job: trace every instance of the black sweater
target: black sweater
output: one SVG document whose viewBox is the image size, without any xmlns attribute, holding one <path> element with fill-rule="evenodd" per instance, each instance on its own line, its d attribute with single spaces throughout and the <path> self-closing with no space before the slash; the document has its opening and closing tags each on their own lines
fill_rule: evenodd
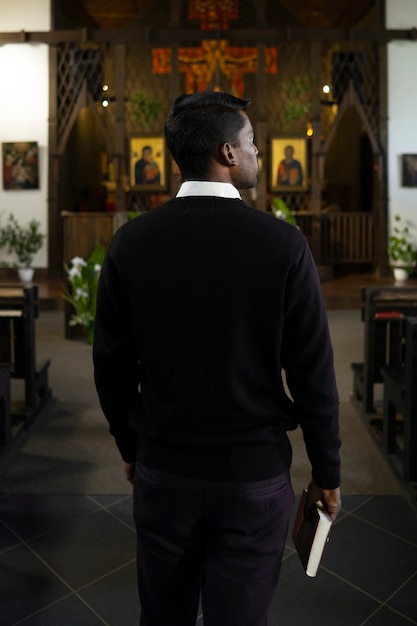
<svg viewBox="0 0 417 626">
<path fill-rule="evenodd" d="M 216 480 L 259 480 L 273 476 L 290 466 L 290 450 L 286 432 L 301 425 L 315 481 L 323 488 L 337 488 L 340 478 L 338 402 L 327 316 L 315 264 L 304 235 L 296 228 L 272 216 L 247 206 L 240 200 L 205 196 L 177 198 L 128 222 L 117 231 L 110 243 L 100 276 L 94 346 L 95 380 L 100 402 L 123 459 L 187 475 Z M 283 369 L 292 400 L 287 396 L 282 378 Z"/>
</svg>

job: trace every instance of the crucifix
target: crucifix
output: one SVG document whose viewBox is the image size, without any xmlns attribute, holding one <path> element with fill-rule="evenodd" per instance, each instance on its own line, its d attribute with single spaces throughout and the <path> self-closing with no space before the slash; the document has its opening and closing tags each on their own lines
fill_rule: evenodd
<svg viewBox="0 0 417 626">
<path fill-rule="evenodd" d="M 209 86 L 212 90 L 220 89 L 220 74 L 227 80 L 229 92 L 239 97 L 243 97 L 244 85 L 244 75 L 248 73 L 256 73 L 258 65 L 258 51 L 256 47 L 246 47 L 230 46 L 226 39 L 216 40 L 204 39 L 199 47 L 180 47 L 178 53 L 179 71 L 185 74 L 185 91 L 189 93 L 206 90 Z M 152 49 L 153 61 L 153 71 L 160 74 L 171 72 L 171 50 L 164 48 Z M 265 53 L 265 72 L 272 74 L 277 73 L 277 48 L 266 48 Z"/>
<path fill-rule="evenodd" d="M 258 66 L 258 51 L 256 47 L 245 47 L 231 46 L 226 39 L 202 39 L 199 47 L 180 47 L 178 51 L 179 71 L 185 74 L 185 92 L 190 93 L 207 89 L 222 90 L 221 82 L 226 83 L 227 90 L 235 96 L 242 97 L 244 89 L 244 75 L 248 73 L 256 73 Z M 192 20 L 199 19 L 201 30 L 227 30 L 229 26 L 229 20 L 239 18 L 239 0 L 189 0 L 188 9 L 188 18 Z M 166 48 L 156 48 L 152 50 L 153 64 L 153 72 L 159 74 L 171 72 L 171 50 Z M 277 48 L 266 48 L 265 53 L 265 72 L 272 74 L 277 73 Z"/>
</svg>

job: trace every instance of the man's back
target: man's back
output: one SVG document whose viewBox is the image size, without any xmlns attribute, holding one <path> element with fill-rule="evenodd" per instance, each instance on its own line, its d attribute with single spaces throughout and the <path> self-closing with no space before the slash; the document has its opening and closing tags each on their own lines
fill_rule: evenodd
<svg viewBox="0 0 417 626">
<path fill-rule="evenodd" d="M 109 251 L 110 264 L 123 279 L 126 319 L 134 338 L 134 349 L 140 364 L 141 395 L 131 422 L 139 433 L 144 461 L 151 464 L 165 456 L 164 463 L 171 470 L 214 478 L 223 476 L 226 469 L 219 460 L 219 448 L 234 447 L 236 462 L 227 465 L 230 479 L 261 479 L 278 473 L 289 460 L 285 448 L 285 432 L 297 425 L 294 406 L 285 393 L 281 375 L 282 367 L 291 366 L 292 353 L 298 356 L 294 366 L 302 373 L 304 352 L 319 341 L 325 359 L 331 345 L 321 329 L 326 327 L 325 310 L 321 309 L 322 318 L 311 320 L 303 302 L 288 312 L 288 295 L 302 288 L 306 292 L 310 281 L 312 298 L 317 287 L 306 240 L 296 228 L 245 205 L 241 200 L 212 197 L 177 198 L 129 223 L 116 234 Z M 303 375 L 303 395 L 308 399 L 317 370 Z M 337 397 L 333 380 L 328 380 L 329 399 Z M 289 354 L 281 351 L 284 335 Z M 216 459 L 215 468 L 207 457 Z M 300 331 L 307 323 L 311 330 Z"/>
</svg>

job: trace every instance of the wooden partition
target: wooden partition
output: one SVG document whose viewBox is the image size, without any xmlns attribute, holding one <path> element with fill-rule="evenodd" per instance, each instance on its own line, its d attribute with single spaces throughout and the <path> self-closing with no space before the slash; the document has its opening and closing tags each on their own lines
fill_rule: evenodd
<svg viewBox="0 0 417 626">
<path fill-rule="evenodd" d="M 127 222 L 127 213 L 123 212 L 62 212 L 63 226 L 63 263 L 69 264 L 72 258 L 79 256 L 85 259 L 89 257 L 97 244 L 101 244 L 107 247 L 113 235 L 122 223 Z M 86 334 L 86 330 L 81 326 L 70 327 L 68 323 L 72 312 L 70 304 L 66 303 L 65 310 L 65 336 L 68 338 L 75 338 L 82 337 Z"/>
<path fill-rule="evenodd" d="M 68 263 L 74 256 L 88 257 L 97 244 L 101 244 L 107 246 L 112 236 L 119 226 L 127 220 L 127 214 L 123 212 L 62 212 L 63 224 L 63 262 Z"/>
<path fill-rule="evenodd" d="M 340 212 L 317 214 L 305 212 L 296 215 L 298 225 L 310 244 L 315 254 L 316 263 L 347 264 L 375 263 L 375 238 L 374 221 L 372 213 L 350 212 Z M 314 238 L 318 231 L 319 247 L 314 247 Z"/>
</svg>

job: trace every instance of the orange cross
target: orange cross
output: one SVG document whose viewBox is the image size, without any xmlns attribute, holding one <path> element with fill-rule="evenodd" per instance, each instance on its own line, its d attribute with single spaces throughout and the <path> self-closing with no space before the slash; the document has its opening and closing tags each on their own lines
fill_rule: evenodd
<svg viewBox="0 0 417 626">
<path fill-rule="evenodd" d="M 226 40 L 202 40 L 201 46 L 196 48 L 188 47 L 180 48 L 178 53 L 179 71 L 185 74 L 185 89 L 187 93 L 205 90 L 214 75 L 217 68 L 228 79 L 230 92 L 242 98 L 244 87 L 244 73 L 256 73 L 258 66 L 258 51 L 256 47 L 242 47 L 230 46 Z M 171 73 L 171 49 L 157 48 L 152 50 L 153 62 L 153 72 L 158 74 Z M 265 69 L 267 73 L 272 74 L 277 73 L 277 48 L 266 48 L 265 53 Z"/>
</svg>

